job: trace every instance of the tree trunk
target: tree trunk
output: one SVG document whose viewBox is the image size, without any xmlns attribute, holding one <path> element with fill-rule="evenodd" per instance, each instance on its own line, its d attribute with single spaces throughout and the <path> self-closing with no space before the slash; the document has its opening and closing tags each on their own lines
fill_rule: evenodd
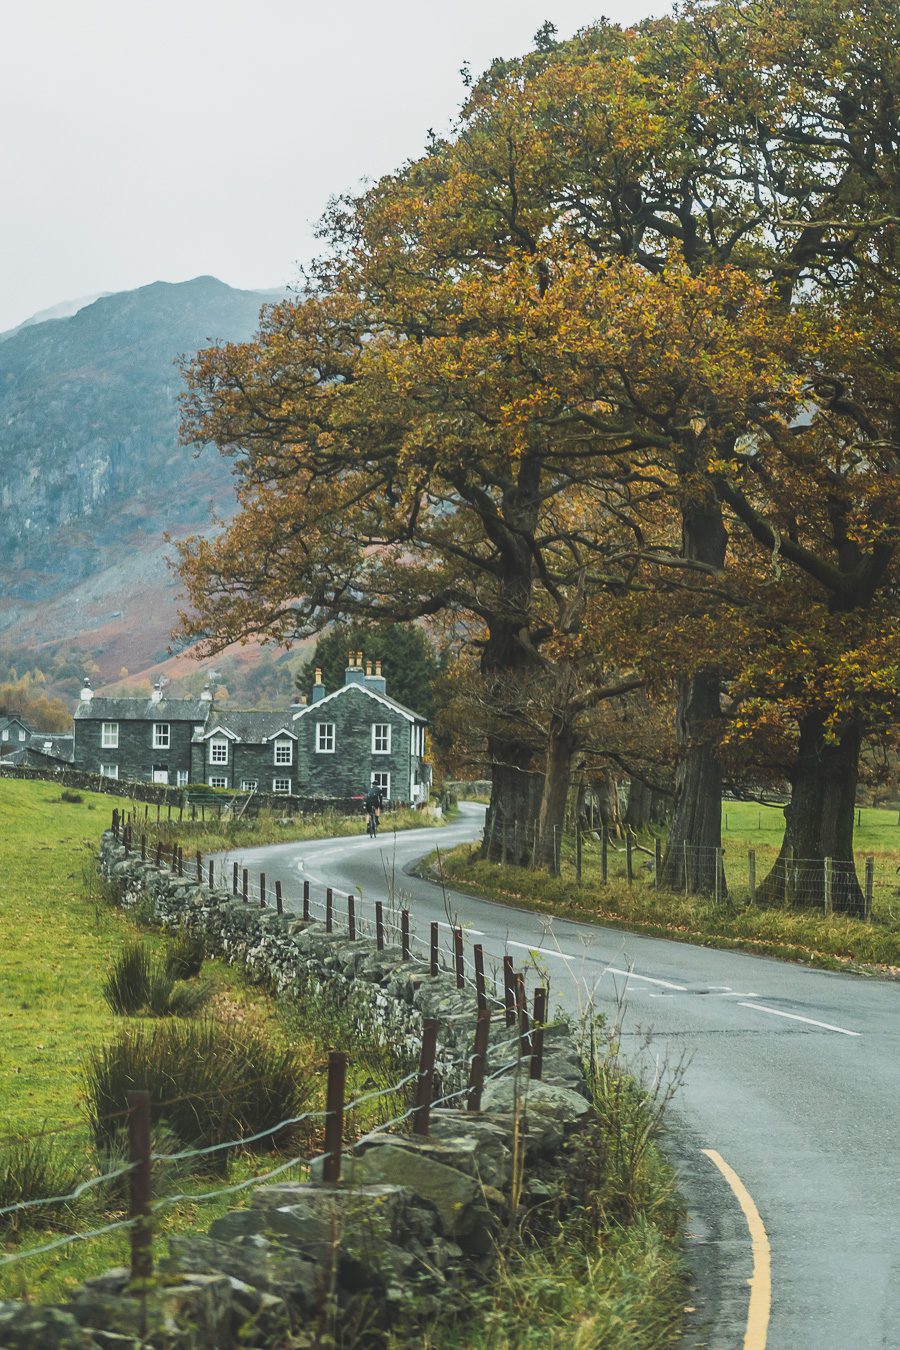
<svg viewBox="0 0 900 1350">
<path fill-rule="evenodd" d="M 559 861 L 570 781 L 572 762 L 578 747 L 578 738 L 574 727 L 566 722 L 557 722 L 555 718 L 548 736 L 545 758 L 543 784 L 538 822 L 538 846 L 535 859 L 536 864 L 545 867 L 553 876 L 559 873 Z"/>
<path fill-rule="evenodd" d="M 623 822 L 637 832 L 644 830 L 649 826 L 651 820 L 652 790 L 646 783 L 639 779 L 633 778 L 628 781 L 628 802 Z"/>
<path fill-rule="evenodd" d="M 599 832 L 605 828 L 610 838 L 618 838 L 622 836 L 622 824 L 620 818 L 618 804 L 618 788 L 616 780 L 608 772 L 593 779 L 591 789 L 597 800 L 599 817 L 595 824 Z"/>
<path fill-rule="evenodd" d="M 785 809 L 785 831 L 778 858 L 758 891 L 762 904 L 782 904 L 790 901 L 799 906 L 824 910 L 824 858 L 833 858 L 832 904 L 836 912 L 864 914 L 864 896 L 856 872 L 853 850 L 853 833 L 862 731 L 858 720 L 849 725 L 835 743 L 825 740 L 824 714 L 816 712 L 801 720 L 798 750 L 791 779 L 791 801 Z"/>
<path fill-rule="evenodd" d="M 713 893 L 716 889 L 717 850 L 721 848 L 721 816 L 722 774 L 717 752 L 721 719 L 719 671 L 705 667 L 679 684 L 676 714 L 678 757 L 675 781 L 675 803 L 661 875 L 662 886 L 690 893 Z M 692 502 L 683 508 L 682 556 L 720 568 L 724 566 L 728 539 L 718 502 Z M 719 895 L 724 891 L 724 876 L 720 880 Z"/>
</svg>

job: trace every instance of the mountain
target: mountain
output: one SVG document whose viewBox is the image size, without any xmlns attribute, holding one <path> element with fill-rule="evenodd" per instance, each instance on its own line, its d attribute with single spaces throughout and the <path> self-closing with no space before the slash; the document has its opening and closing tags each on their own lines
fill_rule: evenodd
<svg viewBox="0 0 900 1350">
<path fill-rule="evenodd" d="M 175 584 L 164 563 L 163 531 L 179 536 L 208 525 L 211 509 L 228 516 L 233 500 L 229 466 L 212 448 L 197 453 L 178 444 L 180 376 L 177 359 L 215 341 L 245 341 L 257 327 L 260 306 L 281 293 L 236 290 L 210 276 L 181 283 L 155 283 L 136 290 L 99 297 L 68 317 L 36 317 L 0 341 L 0 648 L 24 665 L 24 655 L 73 648 L 92 655 L 105 679 L 115 678 L 123 666 L 141 672 L 162 659 L 175 616 Z"/>
<path fill-rule="evenodd" d="M 25 328 L 40 323 L 72 316 L 80 310 L 100 298 L 110 294 L 107 292 L 93 294 L 75 299 L 61 302 L 54 306 L 37 312 L 13 328 L 0 333 L 0 342 L 6 341 Z"/>
</svg>

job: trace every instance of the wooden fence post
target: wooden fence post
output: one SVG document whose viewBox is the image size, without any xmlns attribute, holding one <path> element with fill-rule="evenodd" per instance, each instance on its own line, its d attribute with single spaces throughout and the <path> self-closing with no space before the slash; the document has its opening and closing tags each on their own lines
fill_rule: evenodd
<svg viewBox="0 0 900 1350">
<path fill-rule="evenodd" d="M 633 837 L 629 828 L 626 834 L 626 872 L 627 882 L 630 887 L 633 883 Z"/>
<path fill-rule="evenodd" d="M 483 947 L 480 943 L 473 946 L 473 951 L 476 991 L 478 1006 L 480 1010 L 486 1009 L 487 1005 L 485 983 Z"/>
<path fill-rule="evenodd" d="M 303 884 L 303 908 L 302 915 L 303 919 L 308 921 L 310 918 L 310 883 L 306 879 Z"/>
<path fill-rule="evenodd" d="M 325 921 L 327 933 L 333 933 L 333 889 L 330 887 L 326 887 L 326 912 Z"/>
<path fill-rule="evenodd" d="M 276 911 L 279 915 L 283 913 L 283 908 L 282 885 L 280 880 L 276 880 L 275 885 Z"/>
<path fill-rule="evenodd" d="M 511 956 L 503 956 L 505 1018 L 507 1027 L 511 1027 L 515 1024 L 516 1016 L 515 991 L 515 978 L 513 968 L 513 960 Z"/>
<path fill-rule="evenodd" d="M 128 1160 L 132 1170 L 129 1174 L 129 1218 L 135 1223 L 131 1230 L 131 1280 L 147 1280 L 152 1275 L 153 1263 L 151 1216 L 150 1094 L 145 1089 L 127 1092 L 128 1120 Z"/>
<path fill-rule="evenodd" d="M 531 1035 L 531 1049 L 530 1078 L 534 1080 L 540 1080 L 542 1076 L 543 1047 L 547 1010 L 547 989 L 539 986 L 534 992 L 533 1009 L 533 1029 Z"/>
<path fill-rule="evenodd" d="M 786 903 L 790 908 L 794 905 L 796 897 L 796 876 L 794 854 L 793 847 L 789 846 L 786 851 L 785 860 L 785 897 Z"/>
<path fill-rule="evenodd" d="M 266 907 L 266 876 L 264 872 L 260 873 L 259 890 L 259 902 L 260 908 Z"/>
<path fill-rule="evenodd" d="M 178 875 L 183 877 L 183 849 L 180 845 L 178 848 Z"/>
<path fill-rule="evenodd" d="M 467 1106 L 469 1112 L 478 1112 L 481 1108 L 481 1099 L 486 1069 L 488 1043 L 491 1020 L 491 1013 L 485 1008 L 479 1008 L 477 1015 L 474 1047 L 469 1076 Z"/>
<path fill-rule="evenodd" d="M 603 825 L 601 836 L 601 881 L 606 884 L 608 877 L 608 835 L 607 828 Z"/>
<path fill-rule="evenodd" d="M 756 853 L 755 849 L 748 849 L 748 894 L 750 904 L 755 904 L 756 898 Z"/>
<path fill-rule="evenodd" d="M 439 974 L 439 960 L 438 945 L 439 941 L 438 922 L 432 922 L 430 926 L 430 974 L 433 978 Z"/>
<path fill-rule="evenodd" d="M 237 862 L 233 862 L 232 885 L 232 890 L 233 896 L 237 897 L 239 893 L 239 867 Z"/>
<path fill-rule="evenodd" d="M 401 950 L 402 960 L 406 961 L 410 961 L 410 918 L 408 910 L 404 909 L 401 912 Z"/>
<path fill-rule="evenodd" d="M 249 871 L 245 867 L 242 871 L 242 899 L 244 903 L 248 903 L 249 899 Z"/>
<path fill-rule="evenodd" d="M 833 860 L 830 856 L 823 859 L 824 873 L 824 913 L 826 917 L 832 915 L 833 911 Z"/>
<path fill-rule="evenodd" d="M 384 950 L 384 927 L 383 904 L 380 900 L 375 902 L 376 942 L 377 950 Z"/>
<path fill-rule="evenodd" d="M 416 1105 L 412 1120 L 412 1133 L 423 1136 L 428 1134 L 431 1104 L 433 1096 L 434 1070 L 436 1053 L 437 1023 L 436 1019 L 424 1019 L 416 1095 Z"/>
<path fill-rule="evenodd" d="M 457 989 L 463 989 L 465 985 L 463 944 L 463 933 L 461 927 L 455 927 L 453 931 L 454 945 L 454 958 L 456 981 L 456 985 Z"/>
<path fill-rule="evenodd" d="M 654 884 L 656 889 L 659 889 L 661 885 L 662 863 L 662 849 L 660 837 L 654 837 Z"/>
<path fill-rule="evenodd" d="M 356 927 L 355 896 L 349 893 L 347 897 L 348 911 L 348 936 L 350 940 L 356 940 Z"/>
<path fill-rule="evenodd" d="M 211 859 L 208 864 L 208 885 L 209 889 L 214 889 L 214 863 Z"/>
<path fill-rule="evenodd" d="M 343 1126 L 347 1057 L 346 1053 L 333 1051 L 329 1055 L 326 1100 L 325 1137 L 325 1157 L 323 1161 L 323 1180 L 328 1183 L 336 1183 L 340 1180 L 343 1138 Z"/>
<path fill-rule="evenodd" d="M 871 919 L 874 896 L 874 856 L 867 856 L 865 860 L 865 909 L 864 918 Z"/>
</svg>

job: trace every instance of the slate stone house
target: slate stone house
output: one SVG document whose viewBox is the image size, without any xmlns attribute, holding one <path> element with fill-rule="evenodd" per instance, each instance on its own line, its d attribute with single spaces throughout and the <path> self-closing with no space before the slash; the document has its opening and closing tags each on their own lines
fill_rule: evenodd
<svg viewBox="0 0 900 1350">
<path fill-rule="evenodd" d="M 158 688 L 149 699 L 95 697 L 87 681 L 75 717 L 74 763 L 77 768 L 118 778 L 181 786 L 190 782 L 237 791 L 331 798 L 364 796 L 373 782 L 379 784 L 390 802 L 418 804 L 428 800 L 431 770 L 424 762 L 427 719 L 389 697 L 379 663 L 363 668 L 363 653 L 350 653 L 343 686 L 328 694 L 317 671 L 310 704 L 296 704 L 284 711 L 246 711 L 215 707 L 208 689 L 197 699 L 166 699 Z"/>
<path fill-rule="evenodd" d="M 190 777 L 192 740 L 196 729 L 205 727 L 212 705 L 212 696 L 207 691 L 197 699 L 168 699 L 160 687 L 155 688 L 150 698 L 111 698 L 94 695 L 87 680 L 74 716 L 74 767 L 113 778 L 180 786 L 187 784 Z"/>
<path fill-rule="evenodd" d="M 74 735 L 51 732 L 45 733 L 39 732 L 30 734 L 26 742 L 3 757 L 3 763 L 26 767 L 59 770 L 71 764 L 74 750 Z"/>
<path fill-rule="evenodd" d="M 427 719 L 388 696 L 380 662 L 363 665 L 363 653 L 350 653 L 343 686 L 328 694 L 317 671 L 310 704 L 295 711 L 293 721 L 298 740 L 297 750 L 307 789 L 311 795 L 364 796 L 372 782 L 380 785 L 388 801 L 418 804 L 428 800 L 431 770 L 424 762 Z"/>
<path fill-rule="evenodd" d="M 24 747 L 34 731 L 23 718 L 16 714 L 0 715 L 0 756 L 7 756 L 13 751 Z"/>
</svg>

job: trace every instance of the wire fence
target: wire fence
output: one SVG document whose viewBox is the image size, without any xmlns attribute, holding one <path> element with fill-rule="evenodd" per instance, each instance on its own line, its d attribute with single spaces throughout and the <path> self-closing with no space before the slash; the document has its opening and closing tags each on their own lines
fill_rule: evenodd
<svg viewBox="0 0 900 1350">
<path fill-rule="evenodd" d="M 828 857 L 804 858 L 780 843 L 783 821 L 776 842 L 748 848 L 728 841 L 720 848 L 683 844 L 671 847 L 661 835 L 644 842 L 629 828 L 616 835 L 604 828 L 563 830 L 553 827 L 542 833 L 537 826 L 492 816 L 486 824 L 482 842 L 488 855 L 498 861 L 526 868 L 547 867 L 558 876 L 600 885 L 615 882 L 707 897 L 714 903 L 734 902 L 817 909 L 825 915 L 842 913 L 865 919 L 875 917 L 894 918 L 900 911 L 900 851 L 894 858 L 865 854 L 852 860 Z"/>
<path fill-rule="evenodd" d="M 362 1149 L 385 1132 L 406 1128 L 416 1135 L 428 1135 L 431 1111 L 455 1106 L 478 1112 L 486 1083 L 514 1072 L 533 1080 L 543 1076 L 544 1033 L 552 1026 L 547 1017 L 548 986 L 535 987 L 530 1010 L 526 993 L 526 971 L 515 971 L 511 956 L 502 958 L 502 984 L 496 972 L 485 972 L 482 948 L 476 943 L 468 962 L 465 957 L 466 934 L 459 925 L 431 923 L 427 942 L 412 929 L 409 910 L 373 900 L 364 913 L 357 897 L 306 882 L 301 895 L 287 898 L 257 877 L 252 888 L 246 869 L 197 855 L 193 860 L 193 880 L 227 892 L 234 898 L 264 907 L 295 913 L 346 939 L 374 938 L 376 950 L 399 949 L 400 959 L 433 977 L 454 976 L 457 990 L 475 993 L 475 1014 L 470 1006 L 442 1017 L 442 1024 L 472 1023 L 472 1049 L 462 1056 L 438 1050 L 438 1020 L 423 1018 L 418 1067 L 389 1083 L 346 1100 L 347 1054 L 329 1053 L 325 1108 L 298 1113 L 249 1134 L 160 1151 L 151 1146 L 151 1115 L 159 1118 L 163 1107 L 210 1094 L 186 1094 L 154 1101 L 147 1090 L 130 1091 L 123 1110 L 34 1132 L 0 1137 L 0 1149 L 120 1120 L 127 1131 L 127 1158 L 57 1193 L 20 1199 L 0 1206 L 0 1229 L 21 1218 L 26 1225 L 40 1212 L 73 1208 L 90 1193 L 105 1196 L 108 1208 L 127 1179 L 127 1215 L 16 1250 L 0 1252 L 0 1269 L 115 1233 L 130 1233 L 132 1276 L 144 1278 L 152 1271 L 154 1222 L 178 1205 L 196 1205 L 238 1195 L 292 1173 L 333 1183 L 340 1180 L 345 1152 Z M 238 1153 L 245 1155 L 267 1143 L 290 1155 L 248 1176 L 197 1189 L 179 1186 L 160 1195 L 158 1186 L 171 1171 L 202 1170 Z M 283 1141 L 314 1129 L 324 1133 L 324 1148 L 314 1152 L 285 1149 Z M 133 822 L 113 812 L 113 832 L 130 853 L 137 853 Z M 402 1108 L 370 1127 L 360 1117 L 379 1102 L 400 1100 Z M 178 846 L 160 863 L 182 877 L 189 873 Z M 230 1089 L 236 1093 L 254 1085 L 252 1079 Z"/>
</svg>

